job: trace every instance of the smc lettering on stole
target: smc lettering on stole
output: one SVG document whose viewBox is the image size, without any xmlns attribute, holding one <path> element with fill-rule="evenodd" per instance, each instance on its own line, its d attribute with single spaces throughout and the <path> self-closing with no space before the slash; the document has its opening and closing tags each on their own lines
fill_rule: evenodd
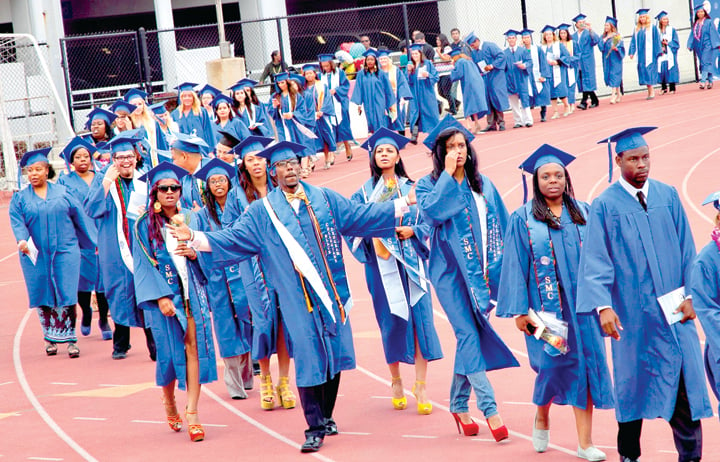
<svg viewBox="0 0 720 462">
<path fill-rule="evenodd" d="M 175 283 L 173 277 L 174 279 L 174 274 L 172 270 L 172 268 L 169 264 L 165 264 L 165 276 L 169 285 L 174 285 Z"/>
<path fill-rule="evenodd" d="M 554 297 L 554 287 L 551 279 L 549 276 L 545 276 L 544 278 L 545 292 L 547 299 L 553 299 Z"/>
</svg>

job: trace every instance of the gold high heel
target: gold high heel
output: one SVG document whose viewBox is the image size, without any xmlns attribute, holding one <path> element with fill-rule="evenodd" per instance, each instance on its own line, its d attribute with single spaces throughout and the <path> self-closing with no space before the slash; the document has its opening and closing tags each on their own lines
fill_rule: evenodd
<svg viewBox="0 0 720 462">
<path fill-rule="evenodd" d="M 203 428 L 201 424 L 190 424 L 189 422 L 188 415 L 197 415 L 197 411 L 189 411 L 186 407 L 185 415 L 188 422 L 188 433 L 190 438 L 192 442 L 196 442 L 203 441 L 205 437 L 205 433 Z"/>
<path fill-rule="evenodd" d="M 404 410 L 407 406 L 407 399 L 404 395 L 400 398 L 392 397 L 392 402 L 394 409 L 399 410 Z M 402 379 L 399 375 L 398 377 L 392 377 L 392 386 L 399 383 L 402 391 Z"/>
<path fill-rule="evenodd" d="M 280 377 L 280 381 L 276 388 L 278 397 L 280 402 L 281 406 L 286 409 L 293 409 L 296 405 L 296 398 L 289 386 L 289 377 L 285 376 L 286 377 Z"/>
<path fill-rule="evenodd" d="M 272 383 L 272 378 L 270 374 L 265 376 L 261 375 L 260 378 L 260 386 L 261 408 L 264 410 L 272 410 L 275 406 L 275 390 Z"/>
<path fill-rule="evenodd" d="M 182 428 L 182 420 L 176 408 L 176 403 L 174 397 L 172 401 L 166 401 L 163 395 L 162 400 L 163 404 L 165 407 L 167 422 L 172 431 L 179 432 Z M 169 415 L 174 410 L 175 415 Z"/>
<path fill-rule="evenodd" d="M 432 413 L 433 408 L 432 403 L 428 402 L 419 402 L 418 400 L 417 406 L 417 410 L 418 414 L 423 415 L 428 415 Z M 416 381 L 413 387 L 412 392 L 417 400 L 416 388 L 421 385 L 424 386 L 426 381 Z"/>
</svg>

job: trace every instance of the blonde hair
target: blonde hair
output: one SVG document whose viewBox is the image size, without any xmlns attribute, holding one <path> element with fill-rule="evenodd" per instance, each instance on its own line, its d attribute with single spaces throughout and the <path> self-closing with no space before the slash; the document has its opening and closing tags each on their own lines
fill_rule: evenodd
<svg viewBox="0 0 720 462">
<path fill-rule="evenodd" d="M 200 100 L 195 91 L 191 90 L 186 90 L 180 92 L 179 96 L 186 92 L 190 92 L 193 98 L 193 101 L 191 105 L 191 110 L 194 115 L 199 116 L 200 114 L 200 110 L 202 109 L 202 105 Z M 180 109 L 181 115 L 184 110 L 184 106 L 181 100 Z"/>
<path fill-rule="evenodd" d="M 645 15 L 639 15 L 638 18 L 636 25 L 636 31 L 638 31 L 642 29 L 645 29 L 650 28 L 651 24 L 649 17 L 646 13 Z M 643 17 L 648 18 L 646 24 L 642 24 L 641 21 Z"/>
<path fill-rule="evenodd" d="M 144 104 L 142 113 L 138 116 L 131 112 L 130 117 L 135 127 L 139 128 L 140 126 L 144 127 L 147 133 L 147 139 L 152 149 L 156 150 L 156 123 L 147 104 Z"/>
<path fill-rule="evenodd" d="M 542 33 L 542 35 L 541 44 L 550 45 L 551 43 L 548 43 L 545 38 L 546 34 L 547 33 Z M 559 39 L 554 31 L 552 34 L 553 39 L 552 43 L 554 43 Z"/>
</svg>

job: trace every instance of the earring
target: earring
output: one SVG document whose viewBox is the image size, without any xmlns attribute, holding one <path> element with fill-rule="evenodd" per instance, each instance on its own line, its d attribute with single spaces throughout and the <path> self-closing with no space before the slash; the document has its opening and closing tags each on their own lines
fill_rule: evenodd
<svg viewBox="0 0 720 462">
<path fill-rule="evenodd" d="M 153 209 L 155 213 L 159 213 L 161 211 L 162 207 L 159 201 L 155 201 L 153 205 Z"/>
</svg>

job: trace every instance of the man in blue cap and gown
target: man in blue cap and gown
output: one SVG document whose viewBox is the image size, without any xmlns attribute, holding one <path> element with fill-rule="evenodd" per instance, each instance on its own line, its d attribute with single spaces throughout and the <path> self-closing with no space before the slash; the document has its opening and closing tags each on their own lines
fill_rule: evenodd
<svg viewBox="0 0 720 462">
<path fill-rule="evenodd" d="M 186 170 L 189 174 L 185 176 L 181 179 L 182 189 L 182 194 L 180 204 L 182 208 L 197 211 L 203 206 L 202 194 L 204 186 L 204 182 L 194 176 L 205 164 L 203 161 L 203 154 L 210 149 L 206 142 L 201 138 L 194 135 L 187 135 L 179 133 L 171 145 L 172 163 Z"/>
<path fill-rule="evenodd" d="M 572 38 L 577 44 L 577 48 L 574 53 L 579 57 L 578 85 L 578 89 L 582 94 L 581 102 L 576 106 L 582 110 L 588 109 L 587 100 L 590 99 L 591 103 L 589 107 L 592 108 L 599 106 L 599 101 L 595 92 L 597 89 L 596 74 L 595 57 L 594 47 L 598 45 L 601 41 L 600 36 L 591 29 L 590 23 L 586 21 L 586 16 L 581 13 L 576 16 L 573 20 L 577 31 L 572 34 Z"/>
<path fill-rule="evenodd" d="M 503 112 L 509 108 L 506 77 L 506 58 L 502 49 L 495 43 L 480 40 L 472 31 L 464 40 L 472 48 L 472 59 L 478 66 L 483 74 L 489 112 L 487 116 L 488 126 L 481 131 L 505 131 L 505 125 Z"/>
</svg>

